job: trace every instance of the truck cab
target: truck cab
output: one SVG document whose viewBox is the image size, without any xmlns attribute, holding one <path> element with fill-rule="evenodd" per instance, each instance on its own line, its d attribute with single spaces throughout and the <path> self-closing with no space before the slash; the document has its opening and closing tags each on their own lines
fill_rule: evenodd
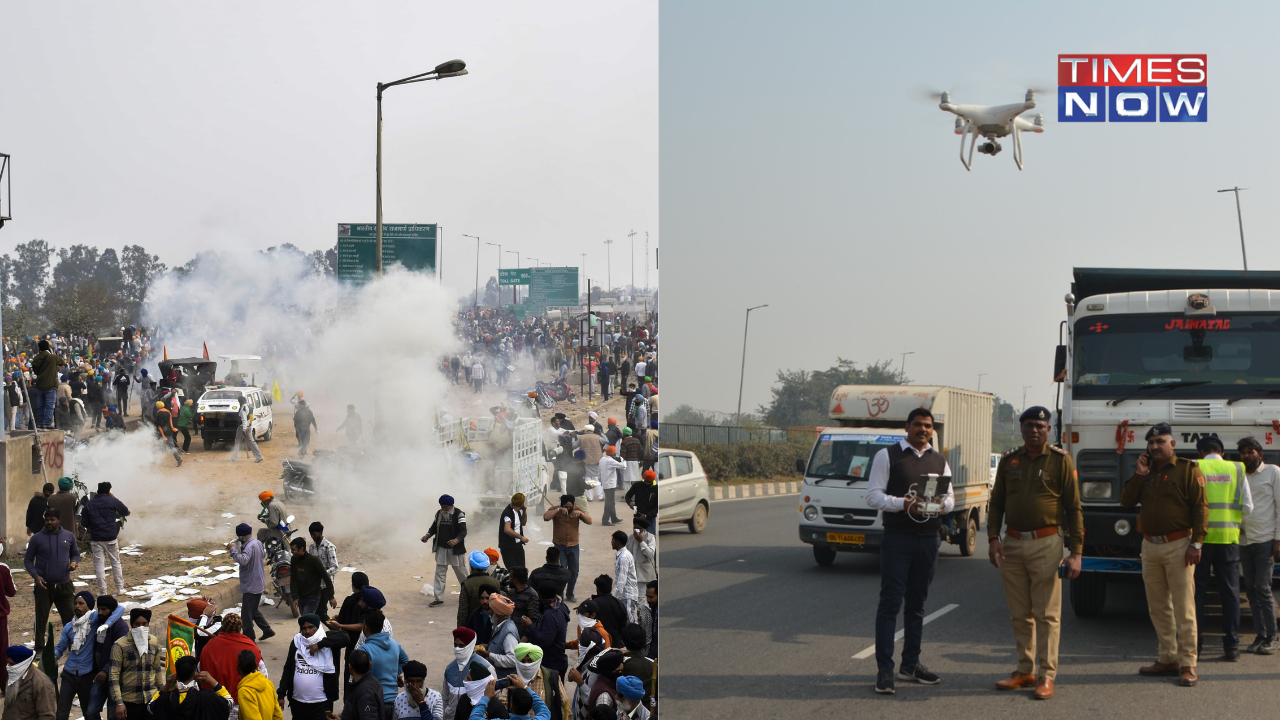
<svg viewBox="0 0 1280 720">
<path fill-rule="evenodd" d="M 837 425 L 821 429 L 808 459 L 797 459 L 797 469 L 804 474 L 798 531 L 802 542 L 812 545 L 816 562 L 825 566 L 833 563 L 838 552 L 875 552 L 881 546 L 884 532 L 880 513 L 866 504 L 871 462 L 877 452 L 905 440 L 907 414 L 921 406 L 933 412 L 935 429 L 933 446 L 947 457 L 955 499 L 954 511 L 943 517 L 942 538 L 959 546 L 963 556 L 975 553 L 980 525 L 985 521 L 990 495 L 990 470 L 992 395 L 945 387 L 898 386 L 839 386 L 832 394 L 828 415 Z"/>
<path fill-rule="evenodd" d="M 1207 434 L 1221 439 L 1228 459 L 1237 461 L 1236 441 L 1251 435 L 1263 445 L 1265 463 L 1280 463 L 1280 272 L 1263 272 L 1076 268 L 1054 372 L 1063 392 L 1057 428 L 1060 445 L 1070 453 L 1078 471 L 1085 527 L 1082 574 L 1071 583 L 1069 595 L 1074 613 L 1085 618 L 1103 612 L 1109 582 L 1140 579 L 1143 536 L 1137 522 L 1138 509 L 1118 505 L 1125 482 L 1134 474 L 1138 456 L 1145 451 L 1144 435 L 1151 426 L 1164 421 L 1173 426 L 1177 455 L 1196 459 L 1195 442 Z"/>
</svg>

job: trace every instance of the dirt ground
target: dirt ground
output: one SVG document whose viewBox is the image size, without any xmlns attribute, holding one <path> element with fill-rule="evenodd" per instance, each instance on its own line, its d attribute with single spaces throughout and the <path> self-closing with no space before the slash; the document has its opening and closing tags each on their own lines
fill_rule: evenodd
<svg viewBox="0 0 1280 720">
<path fill-rule="evenodd" d="M 121 556 L 127 587 L 162 574 L 177 574 L 193 565 L 232 565 L 225 554 L 196 564 L 175 561 L 192 553 L 206 554 L 231 538 L 233 525 L 245 521 L 256 527 L 257 495 L 264 487 L 278 491 L 281 461 L 296 454 L 297 446 L 292 432 L 291 407 L 287 402 L 274 405 L 276 433 L 270 442 L 258 442 L 265 462 L 254 463 L 251 455 L 242 454 L 238 463 L 228 463 L 229 452 L 220 445 L 207 452 L 196 438 L 181 468 L 163 460 L 161 471 L 200 489 L 200 503 L 189 508 L 195 544 L 178 547 L 146 546 L 141 557 Z M 378 553 L 362 536 L 330 536 L 337 547 L 340 566 L 364 571 L 389 600 L 385 611 L 394 628 L 394 636 L 411 658 L 428 664 L 430 687 L 441 688 L 444 666 L 453 660 L 451 632 L 456 626 L 458 584 L 450 572 L 445 606 L 428 608 L 429 598 L 422 593 L 423 585 L 432 581 L 435 563 L 428 544 L 414 543 L 393 557 Z M 614 529 L 598 525 L 603 501 L 590 502 L 590 511 L 598 524 L 583 527 L 581 537 L 582 553 L 577 593 L 580 601 L 592 594 L 592 579 L 601 574 L 613 575 L 613 554 L 608 539 Z M 272 680 L 277 680 L 297 625 L 290 612 L 282 607 L 267 607 L 263 615 L 278 629 L 276 637 L 260 643 Z M 461 384 L 450 388 L 449 402 L 454 418 L 488 416 L 488 407 L 501 401 L 502 392 L 474 393 L 472 388 Z M 34 609 L 26 573 L 14 573 L 19 595 L 14 599 L 10 625 L 11 642 L 29 641 Z M 544 424 L 554 412 L 563 412 L 580 428 L 587 423 L 587 411 L 595 410 L 603 418 L 624 416 L 623 398 L 615 394 L 608 403 L 587 403 L 583 392 L 577 404 L 559 403 L 554 411 L 543 410 Z M 551 525 L 531 512 L 527 561 L 531 570 L 544 563 L 551 536 Z M 344 437 L 330 429 L 337 423 L 321 418 L 321 432 L 313 434 L 312 448 L 333 449 L 344 442 Z M 480 549 L 497 545 L 497 526 L 469 526 L 468 546 Z M 411 520 L 425 532 L 437 507 L 414 508 Z M 145 511 L 136 513 L 121 535 L 121 545 L 128 545 L 130 524 L 147 522 Z M 338 600 L 350 593 L 348 571 L 338 573 Z M 75 574 L 92 575 L 92 557 L 85 554 Z M 313 519 L 300 507 L 294 525 L 304 528 Z M 181 604 L 160 605 L 156 617 L 181 610 Z M 9 563 L 12 568 L 21 568 L 21 558 Z M 237 581 L 231 578 L 220 585 L 234 587 Z M 95 580 L 82 580 L 94 591 Z M 221 513 L 236 513 L 234 518 L 222 518 Z M 520 387 L 519 380 L 508 383 L 511 388 Z"/>
</svg>

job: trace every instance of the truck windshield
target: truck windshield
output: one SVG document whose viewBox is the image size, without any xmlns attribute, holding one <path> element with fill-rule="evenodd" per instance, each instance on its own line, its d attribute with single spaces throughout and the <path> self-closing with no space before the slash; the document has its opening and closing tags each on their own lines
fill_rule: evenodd
<svg viewBox="0 0 1280 720">
<path fill-rule="evenodd" d="M 890 446 L 902 440 L 902 436 L 864 434 L 822 434 L 815 445 L 806 472 L 807 477 L 855 480 L 866 479 L 869 474 L 871 460 L 879 450 Z"/>
<path fill-rule="evenodd" d="M 1221 313 L 1215 316 L 1199 317 L 1169 314 L 1094 316 L 1076 322 L 1073 393 L 1079 398 L 1115 398 L 1147 385 L 1164 385 L 1167 389 L 1159 393 L 1160 398 L 1238 396 L 1280 388 L 1280 313 Z"/>
</svg>

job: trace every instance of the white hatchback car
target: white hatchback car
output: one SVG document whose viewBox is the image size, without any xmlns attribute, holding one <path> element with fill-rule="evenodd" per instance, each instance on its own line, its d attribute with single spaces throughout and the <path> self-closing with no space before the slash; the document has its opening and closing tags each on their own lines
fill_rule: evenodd
<svg viewBox="0 0 1280 720">
<path fill-rule="evenodd" d="M 700 533 L 705 529 L 709 515 L 709 491 L 707 479 L 699 460 L 692 452 L 681 450 L 660 450 L 657 463 L 658 517 L 659 525 L 674 523 L 686 523 L 692 533 Z"/>
</svg>

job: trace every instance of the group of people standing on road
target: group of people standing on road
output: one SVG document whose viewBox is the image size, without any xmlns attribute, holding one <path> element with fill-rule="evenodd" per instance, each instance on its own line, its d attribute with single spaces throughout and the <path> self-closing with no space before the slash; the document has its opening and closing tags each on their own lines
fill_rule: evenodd
<svg viewBox="0 0 1280 720">
<path fill-rule="evenodd" d="M 1240 661 L 1241 577 L 1253 612 L 1256 637 L 1244 652 L 1270 656 L 1280 650 L 1272 585 L 1273 564 L 1280 559 L 1280 469 L 1263 461 L 1263 443 L 1250 436 L 1237 441 L 1238 462 L 1224 459 L 1224 444 L 1215 436 L 1201 436 L 1196 442 L 1198 461 L 1176 455 L 1172 426 L 1158 422 L 1145 433 L 1146 451 L 1138 457 L 1134 474 L 1125 483 L 1119 501 L 1126 508 L 1138 507 L 1137 531 L 1142 535 L 1142 574 L 1150 616 L 1157 636 L 1157 661 L 1137 669 L 1140 676 L 1174 676 L 1186 688 L 1198 683 L 1197 665 L 1205 650 L 1206 596 L 1215 587 L 1220 597 L 1224 663 Z M 990 505 L 988 532 L 990 561 L 1001 573 L 1016 645 L 1017 666 L 1010 676 L 995 683 L 997 690 L 1033 689 L 1034 699 L 1053 698 L 1058 667 L 1062 579 L 1080 576 L 1085 536 L 1078 475 L 1068 452 L 1048 444 L 1051 414 L 1045 407 L 1032 407 L 1019 417 L 1024 445 L 1005 454 L 998 464 Z M 885 534 L 881 554 L 881 592 L 876 624 L 877 693 L 894 694 L 894 629 L 898 612 L 904 612 L 905 642 L 896 677 L 924 684 L 937 684 L 941 679 L 920 662 L 924 608 L 940 542 L 938 513 L 924 513 L 924 500 L 908 496 L 911 480 L 923 473 L 951 475 L 944 456 L 931 446 L 932 414 L 921 408 L 909 413 L 906 439 L 872 458 L 867 503 L 884 513 Z M 954 501 L 949 489 L 942 502 L 944 516 Z"/>
</svg>

